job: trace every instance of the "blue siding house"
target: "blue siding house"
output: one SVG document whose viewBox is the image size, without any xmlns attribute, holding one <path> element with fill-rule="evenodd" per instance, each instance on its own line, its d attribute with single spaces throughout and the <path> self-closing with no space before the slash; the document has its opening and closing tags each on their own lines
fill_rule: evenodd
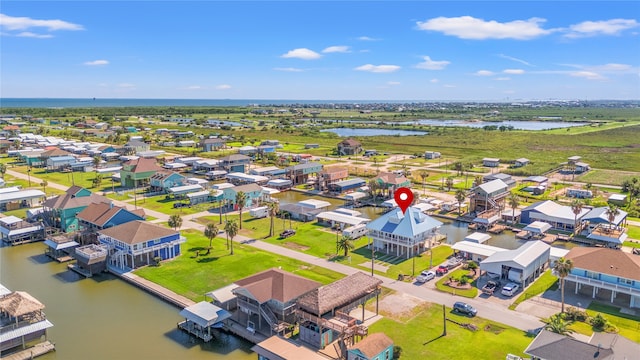
<svg viewBox="0 0 640 360">
<path fill-rule="evenodd" d="M 152 264 L 155 262 L 154 258 L 158 257 L 162 260 L 170 259 L 180 255 L 180 244 L 185 242 L 186 240 L 179 232 L 159 225 L 142 221 L 136 220 L 102 230 L 98 231 L 98 240 L 101 244 L 105 244 L 108 249 L 108 264 L 119 269 L 133 269 L 142 266 Z"/>
<path fill-rule="evenodd" d="M 228 202 L 234 205 L 234 209 L 237 209 L 237 204 L 235 204 L 237 192 L 244 192 L 246 196 L 246 202 L 244 208 L 248 208 L 259 203 L 262 198 L 263 194 L 262 187 L 254 183 L 249 184 L 236 186 L 229 188 L 223 189 L 223 199 Z"/>
<path fill-rule="evenodd" d="M 168 189 L 171 188 L 186 185 L 186 177 L 176 172 L 170 171 L 159 171 L 150 177 L 150 185 L 152 191 L 164 192 L 168 192 Z"/>
<path fill-rule="evenodd" d="M 347 360 L 388 360 L 393 358 L 394 343 L 388 336 L 383 333 L 373 333 L 357 343 L 349 347 L 347 351 Z"/>
<path fill-rule="evenodd" d="M 574 290 L 575 294 L 587 295 L 594 299 L 601 299 L 625 307 L 640 308 L 640 261 L 637 255 L 613 249 L 593 247 L 577 247 L 570 250 L 565 258 L 572 261 L 573 267 L 569 275 L 565 278 L 567 290 Z"/>
<path fill-rule="evenodd" d="M 87 230 L 100 230 L 120 225 L 132 221 L 141 220 L 145 220 L 144 210 L 142 209 L 131 211 L 124 208 L 112 204 L 100 203 L 93 203 L 76 215 L 80 229 Z"/>
</svg>

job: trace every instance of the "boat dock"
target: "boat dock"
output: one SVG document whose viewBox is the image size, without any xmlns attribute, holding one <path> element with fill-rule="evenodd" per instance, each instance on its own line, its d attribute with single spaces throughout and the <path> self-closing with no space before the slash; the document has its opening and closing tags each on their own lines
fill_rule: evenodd
<svg viewBox="0 0 640 360">
<path fill-rule="evenodd" d="M 68 269 L 73 271 L 79 274 L 88 278 L 92 277 L 93 274 L 86 270 L 78 266 L 77 264 L 73 263 L 74 264 L 69 264 L 67 265 Z"/>
<path fill-rule="evenodd" d="M 44 342 L 37 344 L 34 346 L 20 351 L 12 354 L 7 355 L 2 357 L 3 360 L 25 360 L 32 359 L 36 357 L 40 356 L 55 350 L 55 345 L 49 341 L 44 341 Z"/>
<path fill-rule="evenodd" d="M 182 309 L 195 304 L 195 302 L 166 288 L 145 279 L 131 272 L 120 273 L 110 269 L 112 273 L 124 280 L 144 290 L 181 309 Z"/>
</svg>

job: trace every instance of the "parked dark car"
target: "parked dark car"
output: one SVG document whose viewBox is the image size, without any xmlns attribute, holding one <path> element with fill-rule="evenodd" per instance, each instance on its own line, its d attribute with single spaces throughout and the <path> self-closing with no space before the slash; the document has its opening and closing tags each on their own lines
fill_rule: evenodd
<svg viewBox="0 0 640 360">
<path fill-rule="evenodd" d="M 466 303 L 462 302 L 456 302 L 453 307 L 453 311 L 459 313 L 464 314 L 468 316 L 476 316 L 477 312 L 477 309 Z"/>
<path fill-rule="evenodd" d="M 439 276 L 441 276 L 449 272 L 449 271 L 448 267 L 444 265 L 440 265 L 436 270 L 436 274 Z"/>
<path fill-rule="evenodd" d="M 286 238 L 295 235 L 296 231 L 292 229 L 288 229 L 280 233 L 280 238 Z"/>
<path fill-rule="evenodd" d="M 192 207 L 191 206 L 191 204 L 185 203 L 181 203 L 177 202 L 173 204 L 173 208 Z"/>
</svg>

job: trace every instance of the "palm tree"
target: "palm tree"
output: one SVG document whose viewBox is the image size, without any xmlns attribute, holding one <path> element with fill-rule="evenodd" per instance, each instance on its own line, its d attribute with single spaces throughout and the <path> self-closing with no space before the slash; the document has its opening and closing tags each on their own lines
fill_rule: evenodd
<svg viewBox="0 0 640 360">
<path fill-rule="evenodd" d="M 172 214 L 168 220 L 168 225 L 175 230 L 178 230 L 182 225 L 182 221 L 183 223 L 181 216 L 177 214 Z"/>
<path fill-rule="evenodd" d="M 208 238 L 210 242 L 209 244 L 209 248 L 212 248 L 212 241 L 217 235 L 219 230 L 218 229 L 216 225 L 212 222 L 211 223 L 207 223 L 207 224 L 204 231 L 204 235 Z"/>
<path fill-rule="evenodd" d="M 376 179 L 371 179 L 368 184 L 369 190 L 373 199 L 374 205 L 376 202 L 377 195 L 379 188 L 379 184 Z"/>
<path fill-rule="evenodd" d="M 43 181 L 39 184 L 43 187 L 43 191 L 45 194 L 46 197 L 46 188 L 48 184 L 48 181 L 46 180 L 41 180 Z"/>
<path fill-rule="evenodd" d="M 274 234 L 274 221 L 279 211 L 279 203 L 274 201 L 273 202 L 269 202 L 267 205 L 270 218 L 270 224 L 269 237 L 272 237 Z"/>
<path fill-rule="evenodd" d="M 558 259 L 554 265 L 553 269 L 556 275 L 560 278 L 561 292 L 561 312 L 564 313 L 564 305 L 565 277 L 570 273 L 573 268 L 573 264 L 570 259 L 566 259 L 563 257 Z"/>
<path fill-rule="evenodd" d="M 235 197 L 236 204 L 238 208 L 239 214 L 239 220 L 240 226 L 239 224 L 239 229 L 242 229 L 242 211 L 246 204 L 247 196 L 244 192 L 240 191 L 236 193 L 236 199 Z"/>
<path fill-rule="evenodd" d="M 454 182 L 454 178 L 450 176 L 448 177 L 447 177 L 445 182 L 448 190 L 446 191 L 451 191 L 451 189 L 453 186 Z"/>
<path fill-rule="evenodd" d="M 93 162 L 94 168 L 98 168 L 101 162 L 101 160 L 99 156 L 94 156 L 93 158 Z"/>
<path fill-rule="evenodd" d="M 571 209 L 574 214 L 574 234 L 578 229 L 578 225 L 577 216 L 581 213 L 583 208 L 583 202 L 577 199 L 574 199 L 571 203 Z"/>
<path fill-rule="evenodd" d="M 567 335 L 574 332 L 568 327 L 571 324 L 562 318 L 561 314 L 555 314 L 549 318 L 544 328 L 546 330 L 562 335 Z"/>
<path fill-rule="evenodd" d="M 482 184 L 483 182 L 483 177 L 480 175 L 475 176 L 473 186 L 474 187 L 476 187 Z"/>
<path fill-rule="evenodd" d="M 429 174 L 426 170 L 420 170 L 418 174 L 419 176 L 422 180 L 423 190 L 423 194 L 425 191 L 425 181 Z"/>
<path fill-rule="evenodd" d="M 519 198 L 516 194 L 512 194 L 509 196 L 508 203 L 509 205 L 512 209 L 512 224 L 515 224 L 515 211 L 518 207 L 520 202 Z"/>
<path fill-rule="evenodd" d="M 458 203 L 458 216 L 462 215 L 461 214 L 461 206 L 462 204 L 466 198 L 466 191 L 462 189 L 458 189 L 455 193 L 455 197 Z"/>
<path fill-rule="evenodd" d="M 2 179 L 4 179 L 4 175 L 5 175 L 7 169 L 5 164 L 0 164 L 0 174 L 2 175 Z"/>
<path fill-rule="evenodd" d="M 616 217 L 620 214 L 620 210 L 617 206 L 613 204 L 609 204 L 609 205 L 605 212 L 606 215 L 610 225 L 610 229 L 614 228 L 613 227 L 613 221 L 614 223 Z"/>
<path fill-rule="evenodd" d="M 227 236 L 230 240 L 230 255 L 234 255 L 233 244 L 233 238 L 237 235 L 239 230 L 238 223 L 234 220 L 227 220 L 225 224 L 225 231 L 227 235 Z"/>
<path fill-rule="evenodd" d="M 343 235 L 338 242 L 337 247 L 338 245 L 338 250 L 343 250 L 344 252 L 344 257 L 347 257 L 350 250 L 353 250 L 355 247 L 353 240 L 350 236 L 346 235 Z"/>
</svg>

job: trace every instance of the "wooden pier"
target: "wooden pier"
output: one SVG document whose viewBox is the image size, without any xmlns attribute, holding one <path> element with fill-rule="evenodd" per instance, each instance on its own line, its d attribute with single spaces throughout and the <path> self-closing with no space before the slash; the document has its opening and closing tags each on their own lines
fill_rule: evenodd
<svg viewBox="0 0 640 360">
<path fill-rule="evenodd" d="M 90 272 L 80 267 L 76 264 L 68 264 L 67 266 L 69 270 L 71 270 L 79 274 L 88 278 L 92 277 L 93 274 Z"/>
<path fill-rule="evenodd" d="M 55 350 L 55 345 L 49 341 L 45 341 L 34 346 L 20 351 L 12 354 L 7 355 L 2 357 L 3 360 L 25 360 L 32 359 L 36 357 L 40 356 Z"/>
</svg>

